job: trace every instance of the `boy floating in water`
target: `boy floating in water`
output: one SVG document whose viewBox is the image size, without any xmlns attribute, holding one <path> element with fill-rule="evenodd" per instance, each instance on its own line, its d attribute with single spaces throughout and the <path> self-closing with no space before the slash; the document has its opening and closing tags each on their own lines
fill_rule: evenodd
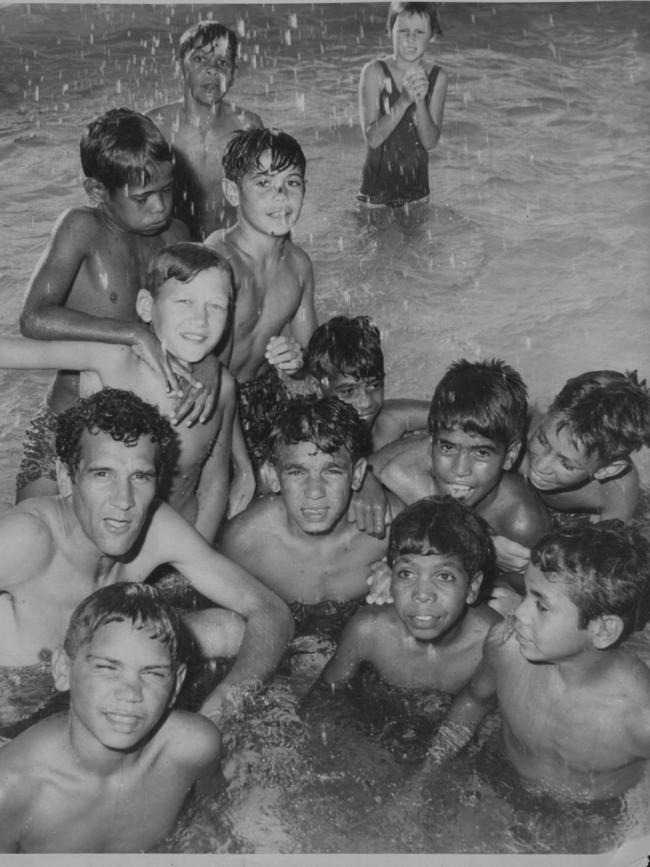
<svg viewBox="0 0 650 867">
<path fill-rule="evenodd" d="M 526 474 L 542 500 L 549 508 L 565 512 L 587 512 L 593 521 L 613 518 L 627 520 L 633 516 L 639 497 L 639 476 L 630 455 L 644 446 L 650 446 L 650 396 L 645 381 L 639 381 L 636 372 L 625 373 L 603 370 L 588 372 L 568 380 L 534 429 L 528 443 Z"/>
<path fill-rule="evenodd" d="M 231 315 L 232 283 L 230 264 L 215 251 L 197 243 L 185 242 L 165 247 L 153 256 L 147 269 L 144 288 L 138 292 L 136 308 L 143 322 L 147 323 L 172 362 L 191 373 L 197 363 L 212 368 L 212 377 L 220 381 L 217 405 L 205 424 L 178 428 L 178 462 L 165 499 L 211 543 L 225 512 L 229 494 L 233 427 L 237 424 L 235 382 L 213 353 L 226 334 Z M 0 367 L 73 369 L 81 371 L 80 390 L 83 396 L 105 387 L 120 388 L 126 383 L 133 392 L 170 417 L 177 401 L 166 389 L 163 381 L 132 346 L 90 341 L 37 340 L 0 338 Z M 237 457 L 234 497 L 241 509 L 252 495 L 254 487 L 252 470 L 242 440 Z"/>
<path fill-rule="evenodd" d="M 390 56 L 370 61 L 362 68 L 359 89 L 359 101 L 361 130 L 368 148 L 362 174 L 361 188 L 357 198 L 364 207 L 385 206 L 396 208 L 427 200 L 430 192 L 428 171 L 429 151 L 435 147 L 441 135 L 448 77 L 441 68 L 424 60 L 426 49 L 433 38 L 441 32 L 435 3 L 392 2 L 388 12 L 387 31 L 392 40 L 393 52 Z"/>
<path fill-rule="evenodd" d="M 384 360 L 379 329 L 365 316 L 350 317 L 335 316 L 317 328 L 310 339 L 305 355 L 304 369 L 317 380 L 324 396 L 336 396 L 355 407 L 360 417 L 371 429 L 373 447 L 374 451 L 408 433 L 426 430 L 429 405 L 427 401 L 404 399 L 384 400 Z"/>
<path fill-rule="evenodd" d="M 183 625 L 174 609 L 166 605 L 154 588 L 136 583 L 117 583 L 97 590 L 74 610 L 63 644 L 53 654 L 52 669 L 57 690 L 70 692 L 70 710 L 35 724 L 0 750 L 0 852 L 106 853 L 113 852 L 133 853 L 151 849 L 171 831 L 191 787 L 201 778 L 215 782 L 221 743 L 218 729 L 201 715 L 171 710 L 186 673 Z"/>
<path fill-rule="evenodd" d="M 345 627 L 334 656 L 323 671 L 322 682 L 336 686 L 347 684 L 353 679 L 363 662 L 370 662 L 386 683 L 409 688 L 434 688 L 454 693 L 466 685 L 481 660 L 484 640 L 491 626 L 502 618 L 485 604 L 478 603 L 482 582 L 489 584 L 496 571 L 495 557 L 489 527 L 476 513 L 449 497 L 433 497 L 423 499 L 406 508 L 395 518 L 390 531 L 387 560 L 392 572 L 391 584 L 392 606 L 367 606 L 361 609 Z"/>
<path fill-rule="evenodd" d="M 586 802 L 618 796 L 639 781 L 650 756 L 650 670 L 621 646 L 630 633 L 643 628 L 650 616 L 650 546 L 640 532 L 614 519 L 594 525 L 582 524 L 560 528 L 543 537 L 533 549 L 525 577 L 526 596 L 511 619 L 492 628 L 485 645 L 484 658 L 468 686 L 456 697 L 431 749 L 431 761 L 438 762 L 458 751 L 470 738 L 484 716 L 497 700 L 503 721 L 503 738 L 508 758 L 523 781 L 561 797 Z"/>
<path fill-rule="evenodd" d="M 183 77 L 183 100 L 151 109 L 147 113 L 173 147 L 175 159 L 175 213 L 188 225 L 194 240 L 202 240 L 215 230 L 233 224 L 236 218 L 235 211 L 223 194 L 221 183 L 223 177 L 222 152 L 227 139 L 234 131 L 262 127 L 262 122 L 258 115 L 234 105 L 225 99 L 235 79 L 238 53 L 238 40 L 234 32 L 218 22 L 206 20 L 197 23 L 183 33 L 178 43 L 178 55 Z"/>
</svg>

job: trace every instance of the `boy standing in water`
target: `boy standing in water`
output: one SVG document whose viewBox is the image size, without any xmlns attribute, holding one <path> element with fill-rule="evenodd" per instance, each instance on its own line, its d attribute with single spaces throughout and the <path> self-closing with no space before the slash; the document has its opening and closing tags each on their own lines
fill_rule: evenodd
<svg viewBox="0 0 650 867">
<path fill-rule="evenodd" d="M 630 455 L 644 446 L 650 446 L 650 396 L 645 381 L 639 381 L 636 372 L 625 373 L 603 370 L 588 372 L 569 379 L 534 429 L 528 443 L 526 475 L 544 503 L 550 508 L 564 512 L 587 512 L 593 522 L 614 517 L 626 521 L 633 516 L 639 497 L 639 476 Z"/>
<path fill-rule="evenodd" d="M 410 399 L 398 399 L 384 400 L 384 360 L 379 329 L 365 316 L 350 317 L 336 316 L 314 330 L 305 354 L 304 369 L 317 380 L 324 396 L 336 396 L 353 406 L 371 431 L 373 451 L 409 433 L 426 430 L 429 402 Z"/>
<path fill-rule="evenodd" d="M 497 699 L 503 722 L 502 734 L 508 758 L 523 781 L 565 798 L 588 803 L 619 795 L 639 781 L 650 758 L 650 672 L 647 666 L 620 646 L 632 632 L 643 628 L 650 615 L 650 546 L 641 533 L 617 520 L 563 527 L 543 537 L 533 549 L 525 577 L 525 598 L 509 620 L 492 628 L 485 645 L 484 658 L 468 686 L 456 697 L 429 753 L 434 765 L 454 754 L 468 742 L 484 716 Z"/>
<path fill-rule="evenodd" d="M 225 98 L 234 81 L 238 54 L 238 40 L 234 32 L 218 22 L 206 20 L 197 23 L 183 33 L 178 43 L 178 55 L 183 77 L 183 100 L 152 109 L 147 114 L 157 125 L 174 149 L 175 213 L 189 226 L 193 239 L 202 240 L 215 230 L 235 222 L 236 214 L 222 191 L 222 151 L 228 136 L 235 131 L 261 127 L 263 123 L 256 114 L 231 104 Z"/>
<path fill-rule="evenodd" d="M 322 682 L 338 687 L 351 682 L 363 662 L 371 663 L 382 678 L 390 684 L 413 689 L 434 688 L 453 693 L 465 686 L 481 660 L 484 640 L 491 626 L 501 618 L 490 608 L 478 602 L 482 584 L 490 584 L 496 572 L 494 551 L 488 525 L 476 513 L 449 497 L 433 497 L 423 499 L 407 507 L 395 518 L 390 531 L 387 560 L 392 572 L 391 584 L 392 606 L 364 606 L 345 627 L 334 656 L 323 671 Z"/>
<path fill-rule="evenodd" d="M 287 396 L 287 387 L 279 376 L 297 371 L 302 366 L 302 354 L 317 324 L 314 300 L 314 281 L 312 264 L 307 254 L 291 240 L 291 231 L 300 216 L 304 198 L 306 159 L 298 142 L 286 133 L 263 128 L 235 132 L 225 148 L 223 161 L 225 197 L 237 210 L 237 223 L 229 230 L 214 232 L 205 242 L 228 259 L 233 269 L 236 302 L 232 338 L 222 358 L 239 384 L 239 409 L 245 439 L 255 467 L 262 464 L 266 440 L 277 404 Z"/>
<path fill-rule="evenodd" d="M 191 373 L 194 365 L 201 363 L 213 369 L 212 377 L 220 380 L 217 407 L 204 424 L 178 428 L 178 458 L 169 490 L 165 492 L 165 500 L 211 543 L 225 512 L 229 494 L 233 428 L 236 418 L 236 392 L 233 378 L 217 359 L 213 352 L 226 334 L 232 306 L 232 282 L 230 265 L 221 255 L 199 243 L 184 242 L 165 247 L 153 256 L 147 269 L 144 288 L 137 293 L 136 308 L 143 322 L 147 323 L 172 362 Z M 36 341 L 20 338 L 0 338 L 0 367 L 77 369 L 81 371 L 80 390 L 82 397 L 105 387 L 122 388 L 126 383 L 133 392 L 168 416 L 173 413 L 175 402 L 159 376 L 132 346 L 91 341 Z M 245 454 L 238 456 L 234 481 L 236 492 L 247 486 L 250 499 L 254 486 L 250 464 Z"/>
<path fill-rule="evenodd" d="M 427 200 L 430 192 L 428 170 L 429 151 L 435 147 L 441 135 L 444 105 L 447 91 L 447 75 L 441 68 L 423 60 L 428 44 L 441 32 L 435 3 L 401 2 L 395 1 L 389 7 L 387 30 L 393 45 L 393 55 L 368 62 L 362 69 L 359 87 L 359 108 L 362 133 L 368 148 L 362 174 L 361 186 L 357 199 L 366 207 L 387 206 L 395 208 Z"/>
<path fill-rule="evenodd" d="M 85 175 L 83 186 L 93 205 L 73 208 L 60 215 L 48 244 L 32 276 L 20 320 L 21 331 L 25 336 L 40 339 L 92 340 L 131 345 L 172 388 L 177 388 L 177 381 L 148 326 L 137 319 L 136 296 L 143 284 L 149 258 L 165 245 L 188 239 L 188 229 L 179 221 L 172 219 L 172 156 L 170 148 L 152 121 L 129 109 L 122 108 L 109 110 L 89 124 L 80 141 L 81 164 Z M 45 406 L 37 413 L 26 432 L 23 458 L 17 478 L 17 502 L 29 496 L 57 493 L 54 447 L 57 414 L 72 405 L 79 395 L 79 373 L 62 369 L 56 376 Z M 195 420 L 204 406 L 197 404 L 187 421 Z M 213 399 L 209 396 L 205 404 L 205 417 L 211 412 Z M 183 416 L 179 408 L 176 418 Z"/>
<path fill-rule="evenodd" d="M 218 729 L 201 715 L 171 709 L 186 673 L 183 627 L 175 610 L 167 606 L 154 588 L 136 583 L 117 583 L 99 589 L 83 601 L 73 612 L 63 645 L 53 653 L 52 668 L 57 690 L 70 692 L 70 710 L 35 724 L 0 750 L 0 852 L 111 853 L 132 853 L 150 850 L 171 831 L 189 791 L 199 778 L 216 780 L 221 741 Z"/>
</svg>

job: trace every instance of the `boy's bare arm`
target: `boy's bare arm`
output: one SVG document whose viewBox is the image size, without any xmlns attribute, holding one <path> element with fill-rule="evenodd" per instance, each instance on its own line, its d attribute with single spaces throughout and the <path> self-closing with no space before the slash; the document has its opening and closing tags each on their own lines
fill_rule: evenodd
<svg viewBox="0 0 650 867">
<path fill-rule="evenodd" d="M 602 500 L 602 507 L 600 511 L 595 517 L 596 521 L 611 519 L 630 520 L 634 515 L 639 499 L 639 476 L 636 467 L 632 466 L 630 471 L 619 477 L 608 479 L 600 484 Z"/>
<path fill-rule="evenodd" d="M 293 621 L 287 605 L 249 573 L 214 549 L 183 519 L 163 502 L 156 511 L 146 538 L 147 556 L 153 568 L 163 562 L 169 563 L 188 579 L 198 591 L 220 606 L 233 610 L 246 620 L 246 629 L 237 658 L 230 671 L 203 705 L 201 711 L 210 717 L 220 715 L 230 700 L 231 689 L 247 682 L 263 680 L 274 671 L 292 635 Z"/>
<path fill-rule="evenodd" d="M 444 107 L 447 91 L 447 76 L 444 70 L 440 70 L 437 77 L 432 94 L 428 102 L 426 100 L 426 93 L 428 89 L 428 77 L 424 76 L 425 80 L 422 84 L 423 96 L 419 91 L 415 97 L 415 118 L 418 135 L 423 146 L 428 149 L 434 148 L 440 138 L 442 127 Z M 406 88 L 408 81 L 407 76 L 404 76 L 404 83 Z"/>
<path fill-rule="evenodd" d="M 56 546 L 49 526 L 39 514 L 33 511 L 33 504 L 28 499 L 24 505 L 11 509 L 0 518 L 0 549 L 2 553 L 0 568 L 0 591 L 10 592 L 21 584 L 45 573 L 56 552 Z"/>
<path fill-rule="evenodd" d="M 383 86 L 384 76 L 380 64 L 374 59 L 362 68 L 359 85 L 359 110 L 361 130 L 366 144 L 371 148 L 378 148 L 384 143 L 395 129 L 411 104 L 413 100 L 408 91 L 404 89 L 396 101 L 385 115 L 381 116 L 379 109 L 379 95 Z"/>
<path fill-rule="evenodd" d="M 227 512 L 227 517 L 231 518 L 243 511 L 251 501 L 255 492 L 256 483 L 254 473 L 243 435 L 238 409 L 235 406 L 232 433 L 232 450 L 231 454 L 233 471 L 233 475 L 230 485 Z"/>
<path fill-rule="evenodd" d="M 230 464 L 232 445 L 233 422 L 236 406 L 235 386 L 232 378 L 224 369 L 222 379 L 221 388 L 218 400 L 222 409 L 222 417 L 220 429 L 213 444 L 211 452 L 202 469 L 199 484 L 196 492 L 199 506 L 195 528 L 212 545 L 218 529 L 225 515 L 230 487 Z"/>
<path fill-rule="evenodd" d="M 362 611 L 354 615 L 344 628 L 334 654 L 325 667 L 321 675 L 323 682 L 332 686 L 343 686 L 352 680 L 366 656 L 364 648 L 367 638 L 369 622 Z"/>
<path fill-rule="evenodd" d="M 314 293 L 314 279 L 313 268 L 310 258 L 300 249 L 299 253 L 302 260 L 300 264 L 301 275 L 302 293 L 300 304 L 292 319 L 290 327 L 292 336 L 299 342 L 302 347 L 306 348 L 312 335 L 318 324 L 315 306 Z"/>
</svg>

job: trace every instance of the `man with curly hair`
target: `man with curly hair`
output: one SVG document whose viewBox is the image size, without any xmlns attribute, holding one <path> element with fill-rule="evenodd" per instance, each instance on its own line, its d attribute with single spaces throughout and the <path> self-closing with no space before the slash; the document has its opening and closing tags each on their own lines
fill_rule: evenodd
<svg viewBox="0 0 650 867">
<path fill-rule="evenodd" d="M 175 462 L 176 438 L 170 423 L 153 407 L 130 392 L 107 388 L 79 401 L 59 416 L 56 444 L 59 496 L 32 497 L 6 512 L 0 520 L 0 546 L 3 552 L 0 576 L 0 734 L 11 736 L 50 710 L 48 705 L 55 692 L 49 663 L 53 650 L 62 642 L 72 611 L 83 599 L 102 586 L 119 581 L 145 581 L 156 568 L 166 563 L 184 576 L 198 592 L 221 607 L 187 613 L 186 619 L 201 654 L 207 658 L 237 656 L 232 668 L 200 708 L 205 715 L 217 720 L 232 710 L 246 683 L 258 682 L 272 672 L 291 636 L 291 617 L 285 604 L 244 570 L 213 549 L 193 527 L 157 496 Z"/>
</svg>

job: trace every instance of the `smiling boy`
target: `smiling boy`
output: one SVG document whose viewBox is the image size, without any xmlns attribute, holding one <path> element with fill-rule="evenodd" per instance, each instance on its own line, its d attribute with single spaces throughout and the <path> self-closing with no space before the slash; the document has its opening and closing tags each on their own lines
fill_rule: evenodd
<svg viewBox="0 0 650 867">
<path fill-rule="evenodd" d="M 305 156 L 297 141 L 284 132 L 266 129 L 253 129 L 235 133 L 228 142 L 223 157 L 224 179 L 223 184 L 226 197 L 237 209 L 237 223 L 225 232 L 215 232 L 206 239 L 206 245 L 214 248 L 229 260 L 233 269 L 236 303 L 232 340 L 221 356 L 239 385 L 240 416 L 248 447 L 255 467 L 262 463 L 266 439 L 276 406 L 288 393 L 277 372 L 295 373 L 302 365 L 302 354 L 317 323 L 314 301 L 314 281 L 312 264 L 306 253 L 291 240 L 291 232 L 301 213 L 305 191 Z"/>
<path fill-rule="evenodd" d="M 228 138 L 234 131 L 262 127 L 262 122 L 257 114 L 234 105 L 225 98 L 233 84 L 236 75 L 238 51 L 238 41 L 236 33 L 217 21 L 203 20 L 193 25 L 181 35 L 178 45 L 178 57 L 183 79 L 183 100 L 152 109 L 146 113 L 157 125 L 174 150 L 175 162 L 175 213 L 188 225 L 194 240 L 202 240 L 218 228 L 232 225 L 236 218 L 235 210 L 225 197 L 221 183 L 223 177 L 222 152 Z"/>
<path fill-rule="evenodd" d="M 234 380 L 213 353 L 226 334 L 232 306 L 232 283 L 230 266 L 222 256 L 200 244 L 184 242 L 166 247 L 153 256 L 147 269 L 144 288 L 138 292 L 136 307 L 143 322 L 147 323 L 171 362 L 191 373 L 200 362 L 220 383 L 216 408 L 203 424 L 178 427 L 178 460 L 169 490 L 165 492 L 165 499 L 211 543 L 225 512 L 229 496 L 233 427 L 236 421 L 236 392 Z M 80 392 L 84 396 L 105 387 L 119 388 L 128 383 L 132 391 L 170 417 L 175 409 L 177 399 L 170 395 L 160 377 L 145 361 L 135 347 L 90 341 L 35 341 L 24 339 L 0 338 L 0 367 L 77 369 L 81 371 Z M 239 498 L 239 491 L 248 488 L 249 498 L 254 486 L 250 464 L 242 448 L 237 454 L 234 498 Z"/>
<path fill-rule="evenodd" d="M 525 472 L 544 503 L 551 508 L 564 512 L 587 512 L 593 521 L 614 518 L 626 520 L 632 517 L 639 499 L 639 475 L 630 455 L 645 446 L 650 446 L 650 394 L 644 380 L 640 381 L 636 373 L 603 370 L 587 372 L 568 380 L 545 414 L 535 426 L 529 439 Z"/>
<path fill-rule="evenodd" d="M 387 559 L 392 572 L 391 584 L 392 606 L 365 606 L 353 617 L 344 630 L 335 653 L 323 671 L 322 682 L 338 687 L 351 682 L 363 663 L 369 662 L 387 683 L 408 688 L 433 688 L 455 693 L 469 681 L 482 657 L 483 642 L 490 627 L 501 618 L 485 604 L 478 602 L 482 583 L 489 585 L 495 574 L 495 556 L 488 526 L 476 513 L 449 497 L 433 497 L 423 499 L 407 507 L 395 518 L 390 531 Z"/>
<path fill-rule="evenodd" d="M 115 852 L 131 853 L 149 850 L 170 832 L 191 787 L 200 779 L 216 781 L 221 740 L 217 727 L 197 714 L 171 710 L 185 675 L 188 641 L 178 614 L 165 603 L 154 588 L 139 584 L 117 583 L 96 591 L 74 610 L 62 647 L 55 649 L 52 667 L 56 689 L 70 692 L 70 710 L 32 726 L 0 751 L 0 850 L 4 852 L 102 853 Z"/>
<path fill-rule="evenodd" d="M 639 531 L 614 519 L 594 525 L 582 524 L 560 528 L 543 537 L 533 549 L 525 578 L 525 598 L 509 621 L 493 628 L 486 642 L 484 658 L 468 686 L 456 697 L 430 751 L 434 763 L 446 759 L 467 743 L 489 709 L 498 699 L 506 754 L 523 782 L 572 800 L 587 802 L 619 795 L 639 781 L 650 756 L 650 670 L 621 645 L 633 631 L 644 628 L 650 614 L 650 547 Z"/>
<path fill-rule="evenodd" d="M 161 358 L 158 342 L 136 315 L 136 297 L 144 282 L 146 268 L 151 256 L 165 245 L 189 238 L 186 226 L 171 217 L 173 186 L 171 149 L 152 121 L 128 108 L 111 109 L 88 124 L 80 143 L 81 162 L 85 177 L 82 185 L 92 204 L 69 209 L 58 218 L 47 246 L 32 275 L 20 320 L 21 331 L 26 337 L 53 340 L 93 340 L 131 345 L 171 387 L 177 388 L 176 378 Z M 57 493 L 53 444 L 57 414 L 70 406 L 79 395 L 79 375 L 68 369 L 59 371 L 47 397 L 45 406 L 37 413 L 26 432 L 24 457 L 17 477 L 17 502 L 32 495 Z"/>
</svg>

